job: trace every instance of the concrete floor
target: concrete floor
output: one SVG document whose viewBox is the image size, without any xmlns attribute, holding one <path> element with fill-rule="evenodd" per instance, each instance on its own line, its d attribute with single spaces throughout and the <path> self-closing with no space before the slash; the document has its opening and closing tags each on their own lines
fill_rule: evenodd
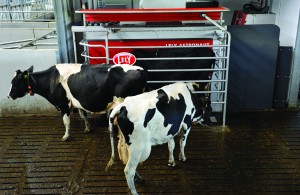
<svg viewBox="0 0 300 195">
<path fill-rule="evenodd" d="M 187 142 L 186 150 L 187 162 L 177 162 L 177 167 L 171 168 L 167 166 L 168 153 L 166 144 L 154 147 L 149 159 L 138 167 L 138 172 L 146 179 L 144 183 L 136 184 L 137 189 L 140 194 L 180 194 L 184 195 L 197 194 L 300 194 L 300 111 L 274 111 L 272 112 L 250 112 L 228 113 L 227 128 L 223 128 L 217 125 L 210 127 L 193 126 Z M 109 133 L 108 133 L 105 120 L 94 116 L 89 117 L 94 129 L 92 133 L 84 134 L 84 126 L 77 114 L 73 114 L 71 122 L 71 140 L 67 142 L 62 142 L 61 138 L 65 132 L 61 117 L 57 115 L 28 115 L 12 117 L 0 117 L 0 195 L 23 194 L 127 194 L 127 185 L 123 171 L 124 167 L 119 160 L 108 173 L 104 171 L 105 167 L 110 157 Z M 177 145 L 175 151 L 176 158 L 179 154 Z"/>
</svg>

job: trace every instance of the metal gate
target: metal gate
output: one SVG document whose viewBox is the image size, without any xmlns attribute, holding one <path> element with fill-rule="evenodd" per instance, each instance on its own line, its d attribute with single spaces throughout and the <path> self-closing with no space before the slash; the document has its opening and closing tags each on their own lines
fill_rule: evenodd
<svg viewBox="0 0 300 195">
<path fill-rule="evenodd" d="M 112 16 L 112 23 L 102 23 L 104 19 L 97 15 L 103 13 L 108 14 L 107 12 L 112 10 L 93 10 L 92 14 L 96 15 L 96 18 L 101 22 L 93 20 L 92 22 L 84 21 L 84 26 L 73 26 L 72 28 L 74 45 L 76 45 L 76 33 L 83 33 L 83 40 L 78 43 L 84 48 L 81 56 L 84 57 L 87 64 L 111 63 L 115 51 L 126 51 L 131 49 L 168 48 L 194 48 L 207 47 L 212 48 L 217 57 L 186 57 L 164 58 L 137 58 L 137 60 L 173 60 L 196 59 L 216 59 L 215 67 L 207 69 L 185 69 L 184 67 L 181 69 L 149 69 L 148 72 L 169 72 L 180 71 L 184 72 L 197 71 L 213 71 L 211 80 L 193 80 L 153 81 L 149 80 L 148 83 L 153 83 L 157 82 L 164 83 L 169 83 L 181 81 L 184 82 L 206 82 L 210 83 L 210 88 L 206 91 L 198 91 L 194 93 L 210 94 L 212 104 L 213 112 L 222 113 L 222 125 L 226 126 L 226 109 L 227 91 L 230 44 L 230 34 L 222 24 L 222 11 L 228 11 L 228 9 L 217 10 L 220 14 L 218 20 L 212 19 L 208 16 L 212 9 L 208 11 L 199 8 L 198 18 L 202 18 L 201 22 L 209 23 L 214 25 L 203 25 L 193 22 L 187 25 L 175 26 L 168 27 L 164 26 L 149 26 L 145 25 L 145 21 L 139 22 L 135 21 L 134 25 L 127 21 L 124 22 L 114 21 L 114 17 L 122 21 L 122 15 L 118 18 Z M 91 14 L 91 12 L 86 10 L 75 11 L 82 14 L 86 20 L 90 20 L 90 16 L 84 16 L 87 14 Z M 178 44 L 172 44 L 171 40 L 184 40 Z M 150 44 L 139 44 L 141 40 Z M 75 57 L 78 48 L 74 47 Z M 158 10 L 163 13 L 165 9 Z M 185 8 L 186 12 L 191 12 Z M 74 60 L 78 61 L 77 56 Z M 108 19 L 109 15 L 105 15 Z M 167 39 L 171 42 L 166 42 Z"/>
</svg>

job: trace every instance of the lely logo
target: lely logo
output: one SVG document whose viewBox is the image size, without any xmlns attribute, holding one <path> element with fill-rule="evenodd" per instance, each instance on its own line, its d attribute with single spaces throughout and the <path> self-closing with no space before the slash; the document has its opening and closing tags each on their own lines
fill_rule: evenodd
<svg viewBox="0 0 300 195">
<path fill-rule="evenodd" d="M 114 64 L 127 64 L 132 65 L 136 62 L 136 58 L 133 54 L 126 52 L 122 52 L 117 54 L 113 57 L 113 60 Z"/>
</svg>

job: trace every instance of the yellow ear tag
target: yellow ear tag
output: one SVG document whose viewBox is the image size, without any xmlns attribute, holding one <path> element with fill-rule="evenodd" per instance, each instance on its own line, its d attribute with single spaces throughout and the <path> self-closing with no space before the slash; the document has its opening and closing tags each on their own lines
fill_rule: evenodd
<svg viewBox="0 0 300 195">
<path fill-rule="evenodd" d="M 24 78 L 27 78 L 29 76 L 25 75 L 24 74 Z"/>
</svg>

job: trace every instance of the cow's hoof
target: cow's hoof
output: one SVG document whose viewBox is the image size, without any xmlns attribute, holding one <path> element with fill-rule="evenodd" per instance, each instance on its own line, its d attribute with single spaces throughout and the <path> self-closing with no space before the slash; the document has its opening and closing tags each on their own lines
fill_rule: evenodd
<svg viewBox="0 0 300 195">
<path fill-rule="evenodd" d="M 67 141 L 71 138 L 68 136 L 63 136 L 62 139 L 62 141 Z"/>
<path fill-rule="evenodd" d="M 185 155 L 182 155 L 181 151 L 179 154 L 179 160 L 184 162 L 185 160 L 186 162 L 186 158 Z"/>
<path fill-rule="evenodd" d="M 138 193 L 136 192 L 131 192 L 130 188 L 129 190 L 128 188 L 128 194 L 131 195 L 138 195 Z"/>
<path fill-rule="evenodd" d="M 86 133 L 90 133 L 91 132 L 90 128 L 85 128 L 84 132 Z"/>
<path fill-rule="evenodd" d="M 185 162 L 187 158 L 185 157 L 179 157 L 179 160 L 183 162 Z"/>
<path fill-rule="evenodd" d="M 170 162 L 169 161 L 168 166 L 173 167 L 177 166 L 176 165 L 176 163 L 174 162 Z"/>
</svg>

